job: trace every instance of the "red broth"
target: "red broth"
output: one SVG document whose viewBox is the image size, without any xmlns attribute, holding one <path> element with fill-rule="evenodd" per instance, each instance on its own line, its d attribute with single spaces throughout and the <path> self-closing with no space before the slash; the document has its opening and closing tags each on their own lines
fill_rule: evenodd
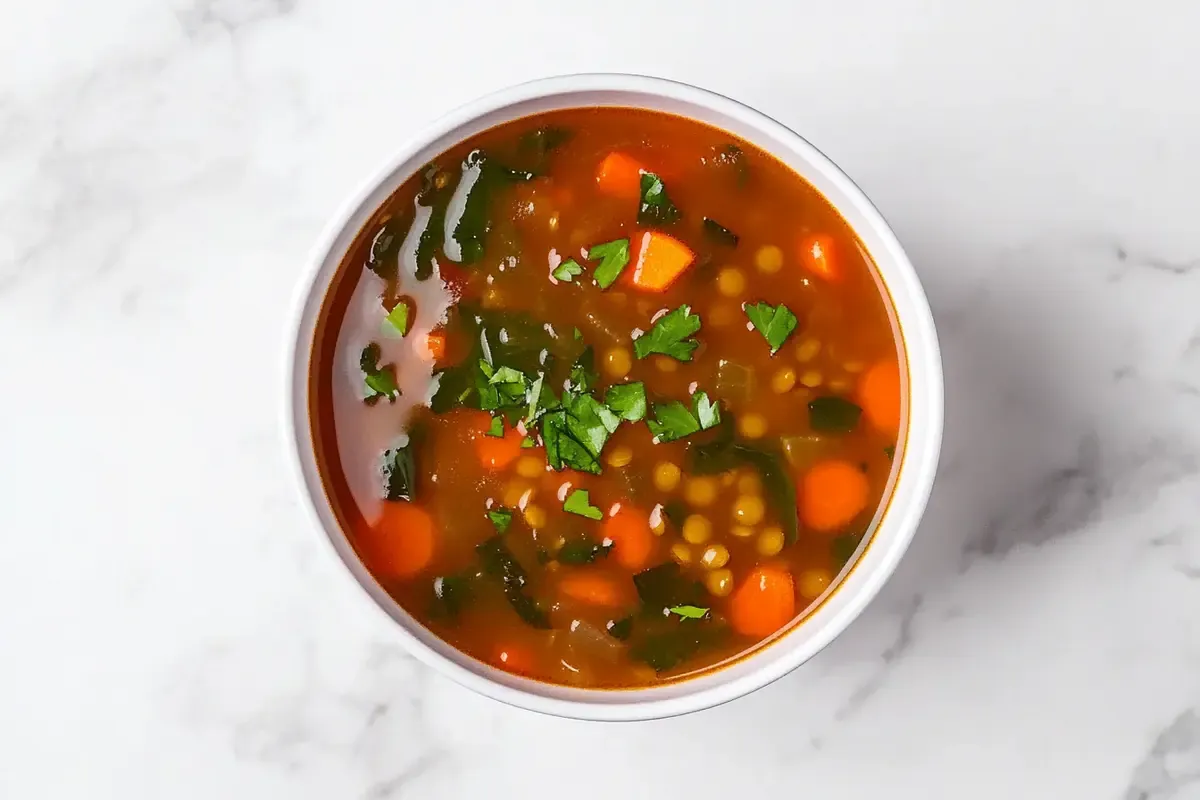
<svg viewBox="0 0 1200 800">
<path fill-rule="evenodd" d="M 707 669 L 743 653 L 802 615 L 830 590 L 882 502 L 902 421 L 897 342 L 876 274 L 853 232 L 816 190 L 777 160 L 727 133 L 680 117 L 620 107 L 557 111 L 497 126 L 449 150 L 393 194 L 359 235 L 341 266 L 319 322 L 312 368 L 312 419 L 322 478 L 353 547 L 378 582 L 414 617 L 457 649 L 501 669 L 549 682 L 592 688 L 645 687 Z"/>
</svg>

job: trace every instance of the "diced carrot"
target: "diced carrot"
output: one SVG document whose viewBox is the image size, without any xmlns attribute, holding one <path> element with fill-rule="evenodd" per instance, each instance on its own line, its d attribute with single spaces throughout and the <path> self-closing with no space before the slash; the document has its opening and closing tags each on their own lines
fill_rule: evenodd
<svg viewBox="0 0 1200 800">
<path fill-rule="evenodd" d="M 656 231 L 646 231 L 635 243 L 636 251 L 633 255 L 634 266 L 631 272 L 631 281 L 634 286 L 644 290 L 657 292 L 666 290 L 694 261 L 694 253 L 682 242 L 664 233 Z"/>
<path fill-rule="evenodd" d="M 418 506 L 408 502 L 385 502 L 381 517 L 360 540 L 365 560 L 377 575 L 390 578 L 409 578 L 418 574 L 431 562 L 435 546 L 435 526 L 430 514 Z"/>
<path fill-rule="evenodd" d="M 793 578 L 790 572 L 780 567 L 760 566 L 753 570 L 735 591 L 730 603 L 730 621 L 734 629 L 742 635 L 761 638 L 772 634 L 790 622 L 796 614 L 795 590 Z"/>
<path fill-rule="evenodd" d="M 593 568 L 569 572 L 563 575 L 558 582 L 559 591 L 568 598 L 591 605 L 613 608 L 619 608 L 632 602 L 632 582 L 626 577 L 618 577 L 607 573 L 597 572 Z"/>
<path fill-rule="evenodd" d="M 615 151 L 608 154 L 599 166 L 596 179 L 598 186 L 602 192 L 619 198 L 635 200 L 641 196 L 641 184 L 642 165 L 630 156 Z"/>
<path fill-rule="evenodd" d="M 874 364 L 865 371 L 859 382 L 857 395 L 867 420 L 879 431 L 894 435 L 899 432 L 901 413 L 901 395 L 899 363 L 895 360 L 889 358 Z"/>
<path fill-rule="evenodd" d="M 866 476 L 856 464 L 841 460 L 826 460 L 814 465 L 801 477 L 799 491 L 799 509 L 802 520 L 807 527 L 820 531 L 831 531 L 839 529 L 853 521 L 868 506 L 869 484 Z"/>
<path fill-rule="evenodd" d="M 441 361 L 445 358 L 446 352 L 446 337 L 444 333 L 440 332 L 431 332 L 427 335 L 425 344 L 426 348 L 426 354 L 432 362 L 436 363 Z"/>
<path fill-rule="evenodd" d="M 840 271 L 835 258 L 833 238 L 826 234 L 816 234 L 804 237 L 800 246 L 800 262 L 808 271 L 826 280 L 833 281 L 840 279 Z"/>
<path fill-rule="evenodd" d="M 509 672 L 521 675 L 530 676 L 534 675 L 536 660 L 534 655 L 528 648 L 510 643 L 495 647 L 492 660 L 495 666 Z"/>
<path fill-rule="evenodd" d="M 652 554 L 654 539 L 649 520 L 649 512 L 621 503 L 621 507 L 616 514 L 607 518 L 602 525 L 602 536 L 612 542 L 612 556 L 619 565 L 631 570 L 639 570 L 644 569 Z"/>
<path fill-rule="evenodd" d="M 476 451 L 479 461 L 484 468 L 490 470 L 498 470 L 508 466 L 520 456 L 525 436 L 514 427 L 507 426 L 503 437 L 490 436 L 486 433 L 491 426 L 492 418 L 483 411 L 476 416 L 476 426 L 473 432 Z"/>
</svg>

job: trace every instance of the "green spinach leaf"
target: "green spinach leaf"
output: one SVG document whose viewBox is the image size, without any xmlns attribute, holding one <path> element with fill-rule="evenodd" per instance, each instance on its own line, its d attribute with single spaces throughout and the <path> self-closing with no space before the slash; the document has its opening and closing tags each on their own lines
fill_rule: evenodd
<svg viewBox="0 0 1200 800">
<path fill-rule="evenodd" d="M 853 431 L 857 426 L 861 416 L 862 410 L 859 406 L 841 397 L 835 396 L 824 396 L 816 398 L 808 403 L 809 417 L 810 426 L 813 431 L 847 433 Z"/>
</svg>

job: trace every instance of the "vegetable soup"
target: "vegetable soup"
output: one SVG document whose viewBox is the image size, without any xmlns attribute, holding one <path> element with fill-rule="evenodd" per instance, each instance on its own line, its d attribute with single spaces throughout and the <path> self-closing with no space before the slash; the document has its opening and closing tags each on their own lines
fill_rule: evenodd
<svg viewBox="0 0 1200 800">
<path fill-rule="evenodd" d="M 515 674 L 583 688 L 636 688 L 673 680 L 733 659 L 787 626 L 824 597 L 855 552 L 883 499 L 901 426 L 901 380 L 895 331 L 874 269 L 853 232 L 817 191 L 778 160 L 730 134 L 681 117 L 623 107 L 548 112 L 489 129 L 441 155 L 392 195 L 360 234 L 341 265 L 318 322 L 310 385 L 313 428 L 322 480 L 349 541 L 379 584 L 420 623 L 468 655 Z"/>
</svg>

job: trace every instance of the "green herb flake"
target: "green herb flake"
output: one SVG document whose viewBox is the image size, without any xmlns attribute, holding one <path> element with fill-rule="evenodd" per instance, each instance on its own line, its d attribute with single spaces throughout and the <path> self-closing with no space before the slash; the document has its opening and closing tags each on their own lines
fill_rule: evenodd
<svg viewBox="0 0 1200 800">
<path fill-rule="evenodd" d="M 740 240 L 739 236 L 731 230 L 725 227 L 716 221 L 708 217 L 704 217 L 702 223 L 702 229 L 707 238 L 716 244 L 729 247 L 736 248 Z"/>
<path fill-rule="evenodd" d="M 543 441 L 545 446 L 547 461 L 553 469 L 560 471 L 565 468 L 569 468 L 600 475 L 601 469 L 597 457 L 571 434 L 568 425 L 568 414 L 564 409 L 547 413 L 542 417 L 541 428 Z"/>
<path fill-rule="evenodd" d="M 670 613 L 686 619 L 703 619 L 709 615 L 711 609 L 703 608 L 693 605 L 679 605 L 668 609 Z"/>
<path fill-rule="evenodd" d="M 402 299 L 395 306 L 385 317 L 385 321 L 397 332 L 402 336 L 406 336 L 409 330 L 410 322 L 410 309 L 408 303 Z"/>
<path fill-rule="evenodd" d="M 823 396 L 810 401 L 808 405 L 810 426 L 814 431 L 826 433 L 830 432 L 845 433 L 851 432 L 857 427 L 862 411 L 859 406 L 843 398 L 835 396 Z"/>
<path fill-rule="evenodd" d="M 719 404 L 711 401 L 705 392 L 699 391 L 693 395 L 691 408 L 679 401 L 653 404 L 654 419 L 647 419 L 647 425 L 658 443 L 674 441 L 716 426 L 721 422 Z"/>
<path fill-rule="evenodd" d="M 497 532 L 501 534 L 505 533 L 511 524 L 513 517 L 513 512 L 503 507 L 498 507 L 488 511 L 487 516 L 494 526 Z"/>
<path fill-rule="evenodd" d="M 691 337 L 701 329 L 701 316 L 692 313 L 689 305 L 683 304 L 660 318 L 648 332 L 634 340 L 635 357 L 642 359 L 653 353 L 660 353 L 684 362 L 691 361 L 693 352 L 698 346 L 698 342 Z"/>
<path fill-rule="evenodd" d="M 595 366 L 595 360 L 594 349 L 589 345 L 582 351 L 573 364 L 568 379 L 568 387 L 570 391 L 578 393 L 589 392 L 595 385 L 599 378 L 599 374 Z"/>
<path fill-rule="evenodd" d="M 504 422 L 502 417 L 497 416 L 492 418 L 489 428 L 484 434 L 491 437 L 502 438 L 504 435 Z"/>
<path fill-rule="evenodd" d="M 534 448 L 537 446 L 536 442 L 533 438 L 529 436 L 525 436 L 521 444 L 521 449 L 527 449 Z"/>
<path fill-rule="evenodd" d="M 569 494 L 564 503 L 563 510 L 593 520 L 602 520 L 603 512 L 597 507 L 590 504 L 588 490 L 575 489 Z"/>
<path fill-rule="evenodd" d="M 632 422 L 640 421 L 646 416 L 647 404 L 644 384 L 639 382 L 610 386 L 605 395 L 605 405 L 615 414 L 625 420 Z"/>
<path fill-rule="evenodd" d="M 574 341 L 583 341 L 583 334 L 579 328 L 575 326 L 574 331 Z"/>
<path fill-rule="evenodd" d="M 783 304 L 776 306 L 763 302 L 755 304 L 746 304 L 744 308 L 746 315 L 754 326 L 764 337 L 771 348 L 771 354 L 776 353 L 789 336 L 794 332 L 798 324 L 798 320 L 795 314 Z"/>
<path fill-rule="evenodd" d="M 629 239 L 625 238 L 592 246 L 587 253 L 587 260 L 601 259 L 601 263 L 593 270 L 593 279 L 601 289 L 606 289 L 613 284 L 628 265 L 630 256 Z"/>
<path fill-rule="evenodd" d="M 665 185 L 658 175 L 648 172 L 642 172 L 640 186 L 641 194 L 641 200 L 637 218 L 640 225 L 649 226 L 671 225 L 680 218 L 680 213 L 666 192 Z"/>
<path fill-rule="evenodd" d="M 559 264 L 551 273 L 552 277 L 559 281 L 572 282 L 574 278 L 582 273 L 583 269 L 579 263 L 573 259 L 566 259 Z"/>
<path fill-rule="evenodd" d="M 382 397 L 388 398 L 389 402 L 394 402 L 401 394 L 397 384 L 393 364 L 380 365 L 381 350 L 378 344 L 372 342 L 360 353 L 360 367 L 364 375 L 365 392 L 363 400 L 368 405 L 373 405 Z"/>
</svg>

